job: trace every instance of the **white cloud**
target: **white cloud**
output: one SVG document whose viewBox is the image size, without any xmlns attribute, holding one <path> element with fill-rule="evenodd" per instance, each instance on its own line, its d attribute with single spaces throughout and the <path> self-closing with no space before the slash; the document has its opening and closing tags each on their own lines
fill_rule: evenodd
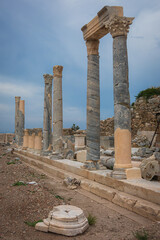
<svg viewBox="0 0 160 240">
<path fill-rule="evenodd" d="M 142 57 L 144 61 L 148 59 L 144 58 L 147 56 L 159 56 L 160 48 L 160 33 L 159 29 L 160 15 L 160 9 L 155 9 L 157 10 L 146 10 L 141 12 L 138 17 L 134 20 L 133 25 L 131 28 L 129 36 L 129 43 L 133 50 L 134 52 L 136 49 L 136 53 L 139 53 Z"/>
<path fill-rule="evenodd" d="M 24 80 L 21 80 L 21 84 L 15 79 L 5 76 L 0 75 L 0 94 L 10 96 L 22 96 L 22 98 L 27 97 L 32 97 L 37 94 L 43 91 L 43 89 L 42 88 L 31 83 L 30 82 L 26 83 L 25 82 Z"/>
</svg>

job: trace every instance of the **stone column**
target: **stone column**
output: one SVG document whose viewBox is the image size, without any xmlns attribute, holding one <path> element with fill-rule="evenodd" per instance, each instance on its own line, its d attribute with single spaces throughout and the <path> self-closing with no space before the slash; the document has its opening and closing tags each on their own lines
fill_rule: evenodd
<svg viewBox="0 0 160 240">
<path fill-rule="evenodd" d="M 49 150 L 51 146 L 52 142 L 52 85 L 53 75 L 47 74 L 45 74 L 43 75 L 45 83 L 44 100 L 44 110 L 43 127 L 43 150 Z"/>
<path fill-rule="evenodd" d="M 28 148 L 29 146 L 29 134 L 28 129 L 24 129 L 24 133 L 23 142 L 23 148 Z"/>
<path fill-rule="evenodd" d="M 20 100 L 19 105 L 19 120 L 18 135 L 18 145 L 21 146 L 23 145 L 24 127 L 25 119 L 24 113 L 25 115 L 25 102 L 24 100 Z"/>
<path fill-rule="evenodd" d="M 110 22 L 106 24 L 106 27 L 109 28 L 111 34 L 113 38 L 113 71 L 114 93 L 114 128 L 115 150 L 115 161 L 114 170 L 119 169 L 124 169 L 132 167 L 131 160 L 131 124 L 130 101 L 129 87 L 128 74 L 128 67 L 127 44 L 127 34 L 129 30 L 129 26 L 132 22 L 133 18 L 121 17 L 115 16 Z"/>
<path fill-rule="evenodd" d="M 53 67 L 53 76 L 54 80 L 53 85 L 53 150 L 56 151 L 60 151 L 61 146 L 60 141 L 62 141 L 63 121 L 63 115 L 62 96 L 62 76 L 63 66 L 61 66 L 57 65 Z"/>
<path fill-rule="evenodd" d="M 37 131 L 35 137 L 35 142 L 34 149 L 37 150 L 41 150 L 42 148 L 42 130 L 41 129 L 37 129 Z"/>
<path fill-rule="evenodd" d="M 15 143 L 19 144 L 18 143 L 18 135 L 19 121 L 19 106 L 20 98 L 22 97 L 16 96 L 15 99 Z"/>
<path fill-rule="evenodd" d="M 87 40 L 86 42 L 88 57 L 88 61 L 87 82 L 87 131 L 86 135 L 87 155 L 87 163 L 83 166 L 89 170 L 95 169 L 99 169 L 99 165 L 98 162 L 100 159 L 100 96 L 99 75 L 99 51 L 98 53 L 99 45 L 99 40 Z"/>
</svg>

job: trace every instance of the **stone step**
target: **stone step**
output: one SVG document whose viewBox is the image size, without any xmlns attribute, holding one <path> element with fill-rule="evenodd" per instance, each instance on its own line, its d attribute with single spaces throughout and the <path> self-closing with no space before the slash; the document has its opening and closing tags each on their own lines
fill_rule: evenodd
<svg viewBox="0 0 160 240">
<path fill-rule="evenodd" d="M 152 182 L 147 181 L 143 179 L 135 180 L 120 180 L 109 177 L 106 175 L 111 171 L 109 170 L 103 170 L 89 171 L 85 169 L 82 169 L 83 163 L 66 159 L 56 160 L 52 160 L 48 157 L 41 156 L 37 154 L 38 155 L 25 151 L 20 151 L 22 150 L 16 152 L 18 152 L 18 153 L 31 158 L 50 165 L 50 166 L 54 166 L 59 169 L 61 169 L 79 176 L 107 186 L 115 189 L 125 193 L 129 193 L 131 195 L 141 198 L 150 202 L 155 203 L 160 205 L 160 185 L 158 182 L 153 184 Z"/>
<path fill-rule="evenodd" d="M 67 177 L 71 177 L 76 178 L 81 181 L 81 188 L 98 196 L 110 201 L 115 204 L 131 211 L 155 221 L 160 221 L 160 205 L 141 199 L 143 198 L 136 197 L 132 195 L 111 187 L 102 184 L 86 178 L 84 177 L 61 168 L 57 167 L 50 163 L 50 159 L 43 158 L 44 161 L 34 159 L 38 157 L 31 158 L 33 157 L 28 153 L 24 155 L 22 152 L 16 152 L 15 154 L 21 158 L 21 159 L 32 167 L 32 166 L 37 168 L 42 171 L 42 172 L 59 178 L 64 179 Z M 29 154 L 31 156 L 25 156 Z M 54 162 L 52 159 L 51 161 Z"/>
</svg>

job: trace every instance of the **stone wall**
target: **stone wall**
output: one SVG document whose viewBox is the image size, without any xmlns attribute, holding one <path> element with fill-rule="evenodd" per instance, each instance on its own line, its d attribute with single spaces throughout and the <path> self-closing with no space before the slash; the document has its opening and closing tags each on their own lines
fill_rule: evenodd
<svg viewBox="0 0 160 240">
<path fill-rule="evenodd" d="M 146 100 L 141 97 L 136 101 L 131 109 L 132 119 L 132 136 L 134 137 L 137 133 L 139 131 L 155 131 L 157 125 L 156 116 L 155 118 L 156 113 L 160 112 L 160 96 L 156 96 Z"/>
<path fill-rule="evenodd" d="M 143 98 L 142 97 L 137 100 L 136 101 L 131 108 L 131 116 L 132 122 L 131 120 L 132 134 L 132 138 L 135 138 L 136 134 L 142 131 L 150 131 L 152 134 L 155 130 L 157 125 L 155 114 L 159 112 L 160 112 L 160 96 L 153 96 L 153 97 L 147 100 L 146 100 Z M 101 135 L 106 136 L 113 136 L 114 132 L 114 117 L 103 120 L 101 120 Z"/>
<path fill-rule="evenodd" d="M 15 134 L 10 133 L 4 134 L 6 133 L 0 133 L 0 143 L 9 143 L 13 142 L 14 138 L 15 138 Z"/>
</svg>

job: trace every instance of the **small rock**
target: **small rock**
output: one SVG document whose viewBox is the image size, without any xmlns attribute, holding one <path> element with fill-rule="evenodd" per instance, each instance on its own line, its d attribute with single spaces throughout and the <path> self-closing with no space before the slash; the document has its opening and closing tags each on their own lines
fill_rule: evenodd
<svg viewBox="0 0 160 240">
<path fill-rule="evenodd" d="M 104 153 L 104 155 L 111 156 L 115 155 L 114 154 L 114 151 L 112 150 L 105 150 Z"/>
</svg>

